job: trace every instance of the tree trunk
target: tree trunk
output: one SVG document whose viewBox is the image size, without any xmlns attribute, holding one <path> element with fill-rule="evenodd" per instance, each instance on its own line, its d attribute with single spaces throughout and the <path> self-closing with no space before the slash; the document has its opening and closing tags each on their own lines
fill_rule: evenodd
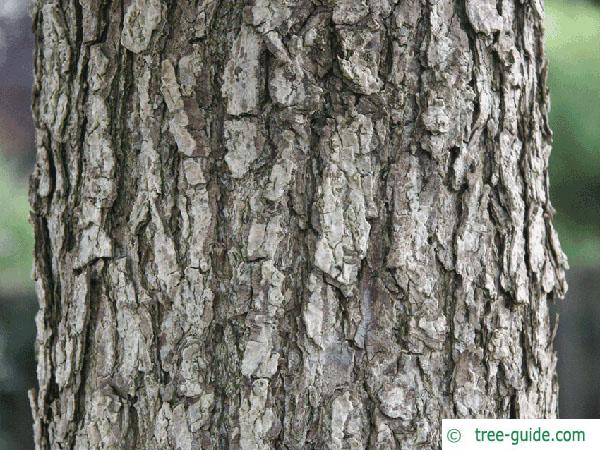
<svg viewBox="0 0 600 450">
<path fill-rule="evenodd" d="M 34 100 L 38 155 L 31 191 L 36 241 L 35 277 L 40 306 L 37 343 L 39 391 L 32 394 L 37 449 L 382 449 L 438 449 L 442 417 L 548 418 L 557 416 L 557 386 L 548 301 L 564 293 L 564 258 L 551 223 L 547 168 L 550 143 L 541 0 L 239 0 L 37 0 L 33 13 L 37 40 Z"/>
</svg>

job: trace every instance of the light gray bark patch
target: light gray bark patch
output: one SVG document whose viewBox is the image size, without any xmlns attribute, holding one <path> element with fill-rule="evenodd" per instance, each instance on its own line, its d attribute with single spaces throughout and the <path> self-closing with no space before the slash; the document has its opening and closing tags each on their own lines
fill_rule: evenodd
<svg viewBox="0 0 600 450">
<path fill-rule="evenodd" d="M 276 268 L 271 260 L 267 260 L 261 264 L 261 278 L 260 287 L 266 292 L 257 298 L 263 305 L 261 313 L 253 312 L 249 319 L 250 328 L 250 335 L 245 348 L 241 366 L 241 373 L 248 377 L 255 376 L 261 378 L 269 378 L 276 374 L 280 354 L 273 351 L 274 343 L 276 339 L 276 329 L 275 325 L 279 310 L 284 300 L 282 289 L 284 278 L 283 274 Z"/>
<path fill-rule="evenodd" d="M 147 302 L 144 305 L 143 298 L 139 299 L 127 268 L 126 258 L 121 258 L 109 264 L 108 272 L 113 288 L 109 299 L 115 303 L 116 315 L 116 330 L 118 338 L 117 347 L 124 350 L 119 354 L 118 369 L 115 378 L 115 383 L 121 392 L 125 392 L 133 396 L 137 389 L 136 377 L 141 374 L 148 373 L 153 369 L 152 339 L 152 320 Z"/>
<path fill-rule="evenodd" d="M 153 247 L 155 258 L 153 266 L 157 279 L 157 285 L 167 294 L 161 299 L 164 301 L 170 301 L 175 294 L 181 278 L 180 268 L 177 263 L 177 254 L 174 241 L 168 230 L 167 224 L 164 217 L 158 210 L 159 209 L 154 203 L 151 207 L 152 222 L 155 228 L 153 238 Z"/>
<path fill-rule="evenodd" d="M 124 47 L 135 53 L 140 53 L 146 50 L 149 46 L 152 34 L 161 22 L 162 10 L 162 4 L 161 0 L 134 0 L 129 6 L 125 14 L 123 29 L 121 35 L 121 42 Z"/>
<path fill-rule="evenodd" d="M 46 3 L 41 10 L 42 21 L 41 34 L 48 45 L 42 55 L 41 61 L 44 66 L 44 70 L 47 75 L 40 84 L 40 96 L 44 100 L 40 105 L 40 111 L 41 119 L 47 127 L 53 130 L 55 137 L 59 137 L 64 125 L 68 111 L 68 97 L 66 81 L 68 76 L 68 72 L 73 56 L 65 23 L 65 19 L 58 5 L 53 3 Z"/>
<path fill-rule="evenodd" d="M 249 341 L 247 342 L 241 366 L 241 373 L 245 376 L 249 377 L 255 375 L 258 377 L 270 377 L 275 374 L 279 355 L 275 353 L 271 354 L 272 344 L 272 331 L 269 324 L 259 323 L 257 328 L 253 333 Z"/>
<path fill-rule="evenodd" d="M 496 5 L 497 5 L 497 0 L 466 0 L 466 9 L 468 17 L 474 29 L 479 32 L 488 34 L 493 32 L 502 30 L 503 26 L 503 18 L 498 13 Z"/>
<path fill-rule="evenodd" d="M 362 409 L 363 407 L 359 398 L 353 393 L 347 391 L 335 397 L 331 406 L 331 439 L 325 447 L 330 450 L 341 450 L 345 448 L 356 449 L 366 448 L 367 445 L 365 433 L 365 420 Z"/>
<path fill-rule="evenodd" d="M 396 450 L 398 447 L 392 431 L 390 427 L 383 421 L 377 421 L 380 422 L 376 424 L 375 432 L 372 436 L 373 448 L 376 450 Z"/>
<path fill-rule="evenodd" d="M 206 392 L 200 395 L 200 399 L 190 405 L 188 411 L 188 415 L 190 426 L 190 430 L 195 433 L 206 428 L 209 423 L 212 411 L 214 407 L 215 394 L 211 392 Z"/>
<path fill-rule="evenodd" d="M 213 223 L 213 213 L 210 206 L 209 192 L 203 187 L 196 187 L 188 190 L 186 194 L 186 198 L 181 200 L 181 214 L 183 223 L 182 232 L 181 247 L 188 247 L 188 255 L 189 267 L 198 269 L 202 272 L 207 272 L 209 268 L 209 259 L 208 255 L 209 249 L 207 244 Z"/>
<path fill-rule="evenodd" d="M 112 257 L 113 251 L 113 245 L 112 240 L 105 229 L 105 222 L 107 218 L 107 211 L 113 203 L 116 197 L 116 162 L 110 133 L 111 127 L 111 120 L 107 98 L 113 77 L 109 70 L 109 62 L 100 45 L 90 47 L 90 64 L 89 81 L 91 94 L 87 105 L 88 121 L 87 135 L 83 150 L 84 154 L 84 169 L 90 176 L 83 178 L 83 213 L 80 217 L 80 223 L 79 254 L 76 267 L 82 267 L 96 258 Z"/>
<path fill-rule="evenodd" d="M 265 44 L 268 51 L 276 57 L 276 59 L 283 63 L 290 63 L 291 61 L 289 53 L 285 45 L 282 40 L 281 36 L 278 32 L 274 31 L 268 31 L 264 36 Z"/>
<path fill-rule="evenodd" d="M 190 429 L 188 411 L 185 404 L 181 403 L 172 408 L 169 404 L 164 402 L 159 412 L 154 431 L 154 437 L 159 448 L 176 448 L 182 450 L 193 450 L 193 444 L 194 438 Z"/>
<path fill-rule="evenodd" d="M 155 131 L 157 121 L 154 115 L 155 104 L 151 95 L 151 73 L 149 68 L 145 67 L 137 81 L 137 94 L 140 102 L 138 102 L 141 146 L 139 157 L 139 165 L 144 169 L 140 178 L 141 192 L 135 205 L 133 217 L 137 216 L 141 217 L 145 216 L 144 211 L 148 211 L 148 198 L 152 198 L 162 193 L 160 157 L 155 145 L 156 135 Z"/>
<path fill-rule="evenodd" d="M 168 109 L 171 112 L 176 112 L 183 109 L 184 105 L 176 75 L 174 66 L 170 60 L 167 59 L 162 62 L 161 67 L 162 80 L 161 89 L 162 94 Z"/>
<path fill-rule="evenodd" d="M 270 379 L 277 373 L 280 353 L 273 350 L 278 338 L 278 331 L 276 325 L 284 299 L 282 289 L 285 277 L 275 266 L 272 260 L 267 260 L 260 264 L 260 282 L 257 286 L 259 290 L 253 310 L 247 322 L 250 326 L 250 334 L 244 350 L 244 354 L 241 364 L 241 375 L 252 379 L 251 388 L 245 388 L 242 393 L 239 415 L 239 446 L 243 449 L 257 450 L 271 447 L 270 441 L 277 437 L 281 428 L 280 419 L 277 414 L 277 410 L 271 407 L 272 401 L 267 402 L 271 396 L 269 391 Z"/>
<path fill-rule="evenodd" d="M 380 408 L 383 413 L 387 416 L 394 419 L 402 419 L 406 420 L 411 419 L 415 413 L 414 396 L 414 392 L 406 389 L 406 387 L 396 386 L 390 386 L 383 389 L 379 392 Z"/>
<path fill-rule="evenodd" d="M 342 54 L 338 56 L 338 61 L 341 73 L 351 84 L 354 89 L 359 93 L 370 95 L 380 90 L 383 85 L 378 73 L 379 69 L 381 49 L 381 34 L 378 23 L 370 23 L 369 26 L 358 28 L 341 26 L 337 28 L 341 45 Z"/>
<path fill-rule="evenodd" d="M 281 238 L 282 230 L 279 217 L 274 217 L 266 224 L 264 224 L 253 222 L 249 230 L 247 251 L 249 260 L 255 260 L 265 258 L 273 259 Z"/>
<path fill-rule="evenodd" d="M 183 161 L 183 168 L 185 175 L 186 180 L 189 185 L 194 187 L 202 184 L 206 184 L 206 180 L 201 160 L 198 158 L 188 158 Z"/>
<path fill-rule="evenodd" d="M 257 158 L 259 154 L 259 137 L 256 122 L 251 119 L 241 119 L 237 120 L 229 120 L 224 123 L 224 133 L 225 145 L 228 151 L 225 157 L 225 160 L 233 177 L 237 179 L 244 177 L 249 170 L 251 165 Z"/>
<path fill-rule="evenodd" d="M 433 104 L 428 107 L 423 117 L 423 121 L 426 128 L 431 131 L 435 133 L 445 133 L 449 131 L 450 118 L 447 113 L 442 101 Z"/>
<path fill-rule="evenodd" d="M 307 336 L 313 340 L 316 345 L 322 348 L 322 337 L 324 313 L 324 305 L 321 293 L 322 286 L 315 275 L 311 274 L 309 279 L 308 286 L 310 293 L 308 303 L 307 301 L 303 315 L 304 323 L 306 328 Z"/>
<path fill-rule="evenodd" d="M 369 8 L 364 0 L 335 0 L 335 4 L 332 15 L 333 22 L 337 25 L 351 25 L 356 23 L 367 16 L 369 12 Z"/>
<path fill-rule="evenodd" d="M 60 327 L 65 332 L 59 340 L 55 355 L 56 361 L 56 382 L 59 388 L 66 388 L 75 381 L 74 376 L 83 362 L 82 358 L 85 344 L 85 330 L 89 316 L 89 274 L 84 272 L 74 279 L 74 285 L 65 287 L 63 291 L 71 300 L 71 305 L 65 313 L 61 322 Z M 69 334 L 65 330 L 70 330 Z"/>
<path fill-rule="evenodd" d="M 340 450 L 343 448 L 346 424 L 348 417 L 352 412 L 354 408 L 350 401 L 348 392 L 343 392 L 345 393 L 335 398 L 332 404 L 331 429 L 331 439 L 332 441 L 330 447 L 332 449 Z"/>
<path fill-rule="evenodd" d="M 232 115 L 238 115 L 257 112 L 261 81 L 260 57 L 263 47 L 262 38 L 249 26 L 243 25 L 233 46 L 223 76 L 222 94 L 227 100 L 227 112 Z"/>
<path fill-rule="evenodd" d="M 365 195 L 362 187 L 361 162 L 371 151 L 371 143 L 373 132 L 373 124 L 368 117 L 358 115 L 354 117 L 340 117 L 335 121 L 331 120 L 326 129 L 322 143 L 322 153 L 327 163 L 318 193 L 319 199 L 317 207 L 320 212 L 319 218 L 321 231 L 315 252 L 315 265 L 338 282 L 347 287 L 348 294 L 357 279 L 360 261 L 366 256 L 370 226 L 366 219 Z"/>
<path fill-rule="evenodd" d="M 91 393 L 91 397 L 88 401 L 84 427 L 77 435 L 75 443 L 76 448 L 84 450 L 91 450 L 101 448 L 118 448 L 122 445 L 126 432 L 129 416 L 128 411 L 124 406 L 120 398 L 112 392 L 109 387 L 98 389 Z"/>
<path fill-rule="evenodd" d="M 426 214 L 429 206 L 421 198 L 424 194 L 423 184 L 417 158 L 409 154 L 402 154 L 398 160 L 398 165 L 392 165 L 390 176 L 393 181 L 391 185 L 393 190 L 394 208 L 394 222 L 392 244 L 387 259 L 387 266 L 391 268 L 398 268 L 403 277 L 410 277 L 416 282 L 420 276 L 421 270 L 428 264 L 430 250 L 427 245 L 427 239 Z M 430 283 L 419 283 L 419 289 L 431 292 L 431 288 L 422 285 Z M 407 285 L 404 281 L 401 285 Z"/>
<path fill-rule="evenodd" d="M 196 150 L 196 142 L 193 136 L 188 130 L 189 121 L 187 112 L 184 108 L 184 103 L 176 76 L 175 69 L 172 63 L 168 60 L 162 61 L 162 82 L 161 91 L 168 109 L 172 116 L 169 122 L 169 129 L 173 136 L 179 150 L 187 156 L 193 156 Z"/>
<path fill-rule="evenodd" d="M 278 420 L 275 411 L 267 405 L 269 382 L 264 379 L 258 379 L 253 382 L 249 393 L 245 393 L 242 397 L 240 406 L 239 447 L 242 450 L 262 450 L 270 447 L 269 442 L 272 437 L 270 432 L 275 427 Z"/>
<path fill-rule="evenodd" d="M 82 8 L 82 18 L 83 40 L 85 42 L 92 42 L 97 40 L 100 32 L 100 8 L 103 4 L 95 0 L 80 0 L 80 4 Z"/>
<path fill-rule="evenodd" d="M 280 28 L 287 30 L 293 11 L 294 6 L 302 2 L 287 0 L 253 0 L 250 6 L 245 8 L 245 21 L 259 30 L 259 32 L 264 33 Z"/>
<path fill-rule="evenodd" d="M 446 338 L 447 326 L 447 319 L 444 317 L 420 317 L 419 319 L 411 318 L 408 327 L 408 334 L 410 338 L 409 351 L 416 353 L 423 353 L 426 346 L 433 350 L 442 350 Z"/>
<path fill-rule="evenodd" d="M 276 202 L 280 200 L 288 190 L 290 184 L 297 167 L 296 160 L 297 156 L 296 152 L 307 150 L 302 147 L 304 143 L 297 140 L 295 134 L 289 130 L 284 130 L 278 140 L 277 143 L 280 150 L 280 156 L 272 167 L 267 186 L 264 191 L 264 196 L 272 202 Z"/>
<path fill-rule="evenodd" d="M 269 78 L 269 93 L 276 104 L 288 107 L 296 107 L 300 109 L 311 110 L 316 110 L 322 101 L 322 89 L 304 72 L 304 64 L 297 57 L 289 63 L 283 63 L 275 64 L 272 72 Z"/>
</svg>

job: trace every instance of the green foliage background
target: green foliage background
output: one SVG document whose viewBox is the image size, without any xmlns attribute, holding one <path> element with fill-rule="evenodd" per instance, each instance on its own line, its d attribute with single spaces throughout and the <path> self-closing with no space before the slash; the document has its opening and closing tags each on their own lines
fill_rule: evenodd
<svg viewBox="0 0 600 450">
<path fill-rule="evenodd" d="M 12 163 L 6 160 L 0 152 L 0 293 L 5 294 L 13 294 L 32 289 L 32 283 L 30 279 L 33 241 L 32 231 L 28 222 L 29 210 L 27 192 L 27 182 Z"/>
<path fill-rule="evenodd" d="M 550 165 L 551 198 L 556 211 L 555 222 L 563 248 L 568 255 L 571 267 L 596 265 L 600 263 L 600 40 L 600 9 L 597 4 L 581 0 L 546 0 L 546 44 L 549 61 L 549 78 L 551 101 L 550 123 L 554 133 L 554 142 Z"/>
</svg>

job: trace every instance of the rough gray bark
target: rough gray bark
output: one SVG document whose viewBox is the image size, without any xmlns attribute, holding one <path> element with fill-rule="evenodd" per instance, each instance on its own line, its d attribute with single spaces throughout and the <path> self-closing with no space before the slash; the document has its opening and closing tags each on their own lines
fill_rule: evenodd
<svg viewBox="0 0 600 450">
<path fill-rule="evenodd" d="M 547 171 L 551 135 L 548 126 L 541 0 L 265 0 L 241 1 L 195 0 L 37 0 L 33 13 L 37 42 L 34 99 L 38 155 L 31 193 L 36 239 L 35 277 L 41 309 L 38 316 L 38 392 L 32 394 L 37 449 L 437 449 L 442 417 L 554 417 L 557 413 L 557 387 L 548 300 L 564 293 L 563 258 L 552 224 Z"/>
</svg>

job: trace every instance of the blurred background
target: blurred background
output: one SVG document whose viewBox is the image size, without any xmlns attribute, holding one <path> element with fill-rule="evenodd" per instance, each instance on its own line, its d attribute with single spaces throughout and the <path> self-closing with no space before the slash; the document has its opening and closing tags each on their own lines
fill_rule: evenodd
<svg viewBox="0 0 600 450">
<path fill-rule="evenodd" d="M 547 51 L 550 62 L 549 77 L 552 101 L 551 122 L 555 137 L 550 170 L 553 203 L 557 211 L 555 221 L 563 247 L 569 258 L 571 269 L 568 274 L 570 289 L 566 299 L 553 307 L 561 314 L 557 342 L 560 384 L 560 416 L 566 418 L 600 418 L 600 303 L 596 300 L 600 287 L 600 0 L 546 0 Z M 33 239 L 28 221 L 27 180 L 34 161 L 33 127 L 30 116 L 30 89 L 32 81 L 32 48 L 31 22 L 27 12 L 27 0 L 0 0 L 0 450 L 33 449 L 30 415 L 26 391 L 35 384 L 34 343 L 34 316 L 37 306 L 30 276 Z"/>
</svg>

